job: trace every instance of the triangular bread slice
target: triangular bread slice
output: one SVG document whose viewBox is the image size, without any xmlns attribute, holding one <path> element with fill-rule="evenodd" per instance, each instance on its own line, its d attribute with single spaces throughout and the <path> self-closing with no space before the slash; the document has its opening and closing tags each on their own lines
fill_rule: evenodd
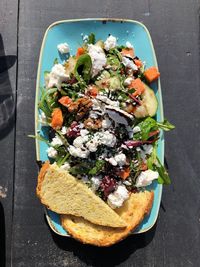
<svg viewBox="0 0 200 267">
<path fill-rule="evenodd" d="M 73 216 L 67 215 L 61 215 L 61 222 L 64 229 L 76 239 L 84 243 L 90 244 L 98 246 L 109 246 L 113 244 L 118 242 L 123 239 L 133 230 L 138 226 L 143 219 L 145 215 L 149 213 L 152 207 L 154 196 L 154 192 L 144 191 L 137 193 L 132 193 L 130 197 L 121 208 L 117 209 L 116 211 L 123 220 L 127 222 L 127 227 L 122 229 L 102 226 L 93 224 L 86 220 L 80 217 Z"/>
<path fill-rule="evenodd" d="M 87 220 L 95 224 L 106 226 L 117 227 L 125 227 L 127 226 L 124 220 L 114 211 L 99 197 L 94 194 L 86 185 L 76 178 L 71 175 L 66 171 L 61 169 L 55 164 L 50 165 L 49 162 L 46 162 L 41 169 L 38 177 L 37 194 L 43 204 L 48 208 L 53 211 L 59 214 L 68 214 L 82 217 Z"/>
</svg>

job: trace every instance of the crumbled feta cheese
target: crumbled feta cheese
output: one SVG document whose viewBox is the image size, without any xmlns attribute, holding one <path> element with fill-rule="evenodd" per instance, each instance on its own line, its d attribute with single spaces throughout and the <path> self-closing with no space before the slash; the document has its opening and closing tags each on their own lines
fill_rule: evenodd
<svg viewBox="0 0 200 267">
<path fill-rule="evenodd" d="M 150 155 L 151 154 L 153 150 L 153 147 L 150 143 L 149 145 L 145 144 L 143 146 L 144 153 Z"/>
<path fill-rule="evenodd" d="M 49 125 L 47 121 L 47 118 L 44 112 L 42 110 L 41 113 L 39 115 L 39 122 L 40 122 L 42 126 L 48 126 Z"/>
<path fill-rule="evenodd" d="M 97 133 L 98 136 L 99 134 L 99 139 L 100 143 L 105 145 L 109 147 L 114 147 L 114 146 L 116 143 L 116 139 L 115 135 L 109 132 L 110 131 L 104 131 L 106 132 Z"/>
<path fill-rule="evenodd" d="M 110 158 L 106 158 L 105 160 L 109 162 L 111 165 L 116 166 L 117 166 L 117 161 L 112 157 Z"/>
<path fill-rule="evenodd" d="M 114 158 L 117 163 L 117 165 L 122 166 L 126 164 L 126 155 L 122 153 L 120 153 L 116 155 L 115 154 Z"/>
<path fill-rule="evenodd" d="M 70 168 L 70 164 L 67 162 L 65 162 L 60 168 L 64 170 L 69 170 Z"/>
<path fill-rule="evenodd" d="M 69 51 L 70 49 L 68 44 L 66 43 L 59 43 L 61 44 L 57 45 L 57 48 L 60 53 L 63 54 L 69 53 Z"/>
<path fill-rule="evenodd" d="M 52 158 L 56 158 L 57 154 L 57 150 L 52 147 L 49 147 L 47 150 L 48 157 Z"/>
<path fill-rule="evenodd" d="M 61 64 L 55 64 L 52 69 L 49 75 L 49 79 L 47 87 L 50 88 L 54 87 L 55 85 L 58 89 L 59 87 L 60 89 L 62 82 L 67 80 L 69 76 L 66 73 L 66 71 L 63 65 Z"/>
<path fill-rule="evenodd" d="M 73 147 L 74 146 L 77 148 L 82 148 L 84 143 L 88 141 L 89 136 L 85 135 L 86 136 L 78 136 L 78 137 L 74 139 L 73 143 Z"/>
<path fill-rule="evenodd" d="M 83 137 L 89 134 L 89 131 L 86 129 L 81 129 L 80 132 L 81 137 Z"/>
<path fill-rule="evenodd" d="M 93 139 L 89 141 L 86 143 L 86 146 L 90 152 L 96 152 L 99 144 L 95 139 L 93 141 Z"/>
<path fill-rule="evenodd" d="M 65 126 L 63 126 L 61 130 L 61 132 L 64 136 L 67 132 L 67 127 Z"/>
<path fill-rule="evenodd" d="M 137 133 L 141 131 L 141 130 L 139 126 L 135 126 L 133 129 L 133 133 Z"/>
<path fill-rule="evenodd" d="M 95 176 L 91 178 L 92 186 L 92 190 L 95 191 L 99 188 L 102 178 L 102 176 L 100 175 L 96 176 Z"/>
<path fill-rule="evenodd" d="M 108 205 L 113 209 L 121 207 L 125 200 L 128 199 L 129 196 L 128 191 L 124 185 L 119 185 L 114 193 L 109 194 L 107 201 Z"/>
<path fill-rule="evenodd" d="M 117 40 L 116 37 L 115 37 L 111 35 L 106 39 L 106 41 L 104 43 L 104 47 L 106 51 L 110 50 L 112 48 L 116 47 Z"/>
<path fill-rule="evenodd" d="M 122 57 L 122 63 L 124 66 L 133 70 L 137 70 L 138 68 L 133 62 L 133 61 L 126 57 Z"/>
<path fill-rule="evenodd" d="M 126 47 L 129 48 L 133 48 L 133 46 L 128 40 L 126 43 Z"/>
<path fill-rule="evenodd" d="M 69 153 L 73 156 L 75 157 L 86 158 L 87 158 L 90 152 L 86 149 L 81 149 L 81 148 L 70 145 L 68 148 Z"/>
<path fill-rule="evenodd" d="M 92 62 L 92 76 L 94 76 L 96 75 L 102 70 L 106 63 L 106 58 L 105 54 L 103 50 L 100 46 L 92 45 L 94 44 L 89 44 L 88 47 L 88 54 L 90 55 Z"/>
<path fill-rule="evenodd" d="M 112 123 L 110 119 L 109 121 L 109 118 L 106 117 L 106 118 L 102 120 L 102 128 L 106 129 L 110 127 Z"/>
<path fill-rule="evenodd" d="M 59 146 L 63 145 L 63 142 L 61 138 L 57 135 L 52 139 L 51 144 L 53 146 Z"/>
<path fill-rule="evenodd" d="M 159 176 L 157 171 L 147 170 L 146 171 L 142 171 L 138 177 L 137 177 L 135 186 L 138 187 L 142 187 L 147 186 L 151 184 L 153 180 L 157 179 L 158 177 Z"/>
<path fill-rule="evenodd" d="M 84 35 L 83 38 L 83 42 L 88 42 L 89 38 L 89 36 L 88 35 Z"/>
<path fill-rule="evenodd" d="M 130 186 L 132 183 L 129 181 L 127 180 L 122 183 L 128 186 Z"/>
<path fill-rule="evenodd" d="M 131 77 L 129 77 L 124 80 L 124 85 L 127 86 L 131 84 L 131 83 L 134 79 Z"/>
</svg>

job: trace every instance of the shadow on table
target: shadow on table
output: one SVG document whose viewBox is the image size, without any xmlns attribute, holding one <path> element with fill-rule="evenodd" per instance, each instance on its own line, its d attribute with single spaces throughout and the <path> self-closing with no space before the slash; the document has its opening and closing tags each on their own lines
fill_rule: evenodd
<svg viewBox="0 0 200 267">
<path fill-rule="evenodd" d="M 2 205 L 0 201 L 0 266 L 3 267 L 5 266 L 5 252 L 6 254 L 5 247 L 5 223 L 4 210 Z"/>
<path fill-rule="evenodd" d="M 131 254 L 132 254 L 137 250 L 143 248 L 149 244 L 152 240 L 155 234 L 156 228 L 156 224 L 152 229 L 145 233 L 141 234 L 132 235 L 127 238 L 123 241 L 110 247 L 101 248 L 82 244 L 75 240 L 71 238 L 63 237 L 57 235 L 51 231 L 52 236 L 54 241 L 60 249 L 64 250 L 71 251 L 82 261 L 89 265 L 97 267 L 104 266 L 104 267 L 108 266 L 110 267 L 115 266 L 127 260 Z"/>
<path fill-rule="evenodd" d="M 6 56 L 5 54 L 3 40 L 1 34 L 0 35 L 0 139 L 4 138 L 12 129 L 14 125 L 15 121 L 15 107 L 14 98 L 10 81 L 8 71 L 9 67 L 10 68 L 15 64 L 17 57 L 14 55 L 10 55 Z"/>
</svg>

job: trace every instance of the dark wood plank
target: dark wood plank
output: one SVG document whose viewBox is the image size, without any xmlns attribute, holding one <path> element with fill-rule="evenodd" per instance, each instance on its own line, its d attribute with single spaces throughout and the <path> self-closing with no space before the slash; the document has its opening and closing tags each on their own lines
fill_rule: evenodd
<svg viewBox="0 0 200 267">
<path fill-rule="evenodd" d="M 26 1 L 20 0 L 19 58 L 17 124 L 15 174 L 15 203 L 14 226 L 13 261 L 14 266 L 126 266 L 197 266 L 200 259 L 198 252 L 200 246 L 198 209 L 200 204 L 199 183 L 198 175 L 200 166 L 196 164 L 200 152 L 199 131 L 200 98 L 199 93 L 199 22 L 198 17 L 199 1 L 157 1 L 153 0 L 147 1 L 116 1 L 110 0 L 94 1 L 90 0 L 84 1 L 37 1 L 32 0 Z M 118 17 L 131 18 L 144 22 L 151 31 L 157 54 L 162 77 L 161 77 L 166 116 L 177 126 L 175 131 L 166 135 L 166 156 L 173 182 L 170 187 L 164 189 L 163 200 L 163 208 L 161 208 L 158 222 L 156 226 L 146 234 L 131 237 L 119 244 L 110 248 L 101 249 L 83 245 L 71 239 L 63 238 L 57 236 L 51 232 L 45 223 L 42 208 L 35 196 L 35 191 L 37 168 L 34 163 L 35 153 L 34 142 L 26 137 L 34 131 L 34 102 L 36 73 L 39 51 L 43 34 L 49 24 L 56 20 L 79 17 Z"/>
<path fill-rule="evenodd" d="M 17 43 L 17 17 L 18 1 L 2 0 L 0 3 L 0 149 L 0 164 L 1 168 L 0 183 L 0 266 L 11 266 L 11 260 L 12 216 L 13 192 L 13 179 L 14 157 L 14 147 L 15 125 L 15 107 L 16 77 L 16 65 Z"/>
</svg>

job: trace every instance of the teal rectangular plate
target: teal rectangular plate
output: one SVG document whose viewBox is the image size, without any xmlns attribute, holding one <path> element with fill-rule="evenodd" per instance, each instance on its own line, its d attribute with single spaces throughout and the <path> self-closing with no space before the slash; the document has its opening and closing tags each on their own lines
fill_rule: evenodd
<svg viewBox="0 0 200 267">
<path fill-rule="evenodd" d="M 44 127 L 41 126 L 38 120 L 39 116 L 38 105 L 40 94 L 40 89 L 44 84 L 44 71 L 51 70 L 55 58 L 57 58 L 61 64 L 65 58 L 61 57 L 57 49 L 57 45 L 60 43 L 67 42 L 70 47 L 70 53 L 71 55 L 75 54 L 77 49 L 82 43 L 82 36 L 90 34 L 91 32 L 95 33 L 97 40 L 101 39 L 105 40 L 108 36 L 110 34 L 118 38 L 118 44 L 120 45 L 125 44 L 127 40 L 132 43 L 134 47 L 135 53 L 141 60 L 146 62 L 146 67 L 157 66 L 157 61 L 151 37 L 149 32 L 143 24 L 137 21 L 125 19 L 94 18 L 96 19 L 78 19 L 58 21 L 50 25 L 46 31 L 43 40 L 40 53 L 37 76 L 35 106 L 35 135 L 39 131 L 45 135 Z M 150 213 L 142 222 L 133 233 L 142 233 L 148 231 L 155 223 L 157 219 L 161 200 L 162 190 L 162 185 L 158 184 L 156 180 L 147 188 L 154 191 L 154 200 L 152 209 Z M 46 217 L 51 229 L 56 233 L 63 236 L 69 236 L 67 232 L 62 228 L 59 215 L 49 210 L 45 209 Z M 163 121 L 163 109 L 161 89 L 160 80 L 159 80 L 151 86 L 156 94 L 159 103 L 156 118 L 159 121 Z M 44 161 L 48 159 L 46 151 L 47 145 L 43 142 L 36 140 L 36 154 L 37 160 Z M 164 163 L 164 140 L 163 133 L 162 131 L 158 143 L 158 148 L 157 152 L 161 163 Z"/>
</svg>

